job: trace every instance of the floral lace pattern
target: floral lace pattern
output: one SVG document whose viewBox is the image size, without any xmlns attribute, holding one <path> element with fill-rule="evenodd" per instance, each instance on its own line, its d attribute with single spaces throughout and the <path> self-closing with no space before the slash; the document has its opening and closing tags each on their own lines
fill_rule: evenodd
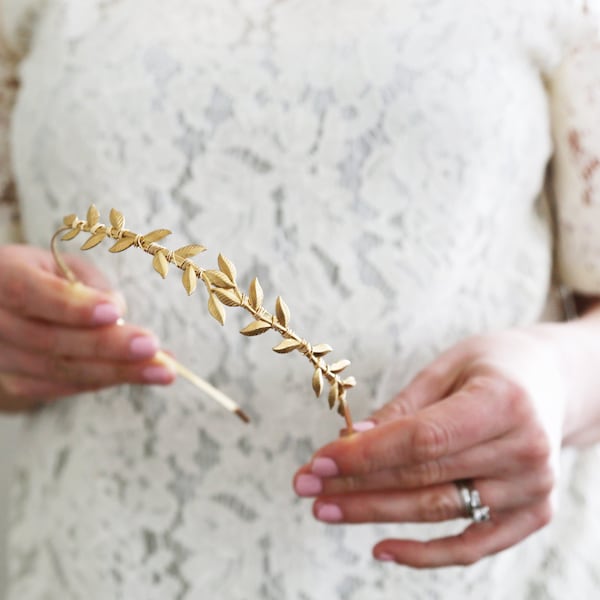
<svg viewBox="0 0 600 600">
<path fill-rule="evenodd" d="M 258 275 L 268 298 L 283 293 L 292 311 L 292 326 L 309 340 L 331 342 L 339 356 L 351 357 L 359 386 L 349 397 L 358 418 L 371 412 L 381 379 L 394 366 L 401 385 L 442 349 L 468 334 L 535 321 L 542 309 L 549 285 L 552 259 L 551 221 L 541 192 L 552 147 L 548 93 L 544 85 L 590 20 L 575 0 L 516 2 L 385 0 L 216 0 L 156 2 L 129 0 L 47 0 L 41 3 L 5 0 L 10 33 L 22 49 L 21 89 L 12 122 L 13 161 L 27 241 L 44 246 L 63 214 L 84 211 L 92 200 L 105 215 L 114 204 L 138 231 L 168 226 L 182 243 L 201 242 L 210 248 L 202 259 L 213 265 L 219 250 L 236 262 L 241 283 Z M 160 282 L 144 255 L 113 256 L 99 250 L 89 258 L 104 267 L 129 300 L 129 319 L 153 328 L 182 361 L 242 403 L 254 422 L 246 428 L 181 381 L 166 389 L 129 386 L 65 400 L 27 419 L 12 495 L 11 600 L 98 599 L 336 600 L 566 598 L 576 581 L 583 598 L 597 590 L 600 486 L 592 481 L 598 450 L 564 456 L 560 512 L 552 525 L 519 546 L 467 569 L 415 572 L 373 562 L 370 545 L 384 536 L 440 534 L 458 525 L 332 527 L 315 522 L 307 505 L 290 490 L 292 473 L 318 446 L 335 436 L 342 422 L 311 395 L 310 370 L 301 357 L 282 357 L 270 352 L 272 339 L 240 337 L 241 316 L 232 312 L 224 329 L 207 316 L 201 291 L 187 299 L 178 281 Z"/>
</svg>

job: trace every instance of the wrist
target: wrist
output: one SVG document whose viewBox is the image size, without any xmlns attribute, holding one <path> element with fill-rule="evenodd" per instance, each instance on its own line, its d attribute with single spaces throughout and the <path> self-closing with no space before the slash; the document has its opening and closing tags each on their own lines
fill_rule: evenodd
<svg viewBox="0 0 600 600">
<path fill-rule="evenodd" d="M 563 445 L 586 445 L 600 441 L 600 370 L 596 357 L 600 356 L 600 311 L 597 304 L 578 320 L 561 323 L 541 323 L 530 328 L 530 332 L 537 336 L 542 336 L 553 354 L 557 372 L 564 383 L 565 397 L 565 407 L 563 425 Z"/>
</svg>

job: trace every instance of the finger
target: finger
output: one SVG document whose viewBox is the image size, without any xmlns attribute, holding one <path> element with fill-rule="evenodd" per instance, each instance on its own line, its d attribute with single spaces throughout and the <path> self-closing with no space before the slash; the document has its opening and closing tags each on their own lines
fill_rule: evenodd
<svg viewBox="0 0 600 600">
<path fill-rule="evenodd" d="M 42 380 L 79 386 L 97 386 L 106 387 L 123 383 L 135 383 L 170 384 L 176 376 L 173 366 L 154 359 L 150 360 L 131 362 L 72 358 L 46 354 L 36 354 L 12 348 L 10 352 L 0 351 L 0 372 L 26 376 L 32 378 L 38 377 Z"/>
<path fill-rule="evenodd" d="M 419 522 L 437 522 L 459 518 L 465 516 L 464 504 L 455 483 L 451 482 L 427 487 L 400 491 L 363 492 L 343 495 L 327 494 L 319 495 L 313 506 L 314 516 L 320 520 L 332 523 L 357 523 L 380 522 L 396 523 Z M 537 477 L 527 474 L 509 481 L 492 479 L 475 481 L 474 487 L 479 494 L 482 504 L 490 507 L 493 519 L 498 514 L 536 504 L 550 498 L 553 487 L 553 480 L 546 477 L 544 482 Z"/>
<path fill-rule="evenodd" d="M 5 412 L 21 412 L 25 410 L 31 410 L 58 399 L 98 388 L 77 386 L 55 383 L 16 375 L 0 374 L 0 405 Z"/>
<path fill-rule="evenodd" d="M 550 502 L 544 501 L 525 510 L 520 509 L 506 513 L 488 522 L 472 524 L 459 535 L 436 539 L 424 542 L 395 539 L 385 540 L 377 544 L 373 550 L 374 557 L 380 560 L 391 561 L 416 568 L 434 568 L 455 565 L 468 566 L 485 557 L 501 551 L 514 545 L 550 522 L 552 514 Z"/>
<path fill-rule="evenodd" d="M 113 293 L 113 288 L 107 276 L 92 263 L 76 254 L 63 254 L 62 257 L 66 264 L 71 268 L 78 281 L 88 287 L 104 292 Z M 56 264 L 53 257 L 50 254 L 51 266 L 50 271 L 63 278 L 65 277 Z"/>
<path fill-rule="evenodd" d="M 464 515 L 464 507 L 455 485 L 451 483 L 413 490 L 378 492 L 374 493 L 366 492 L 340 496 L 320 496 L 313 505 L 313 515 L 319 520 L 330 523 L 376 523 L 439 522 L 458 518 Z"/>
<path fill-rule="evenodd" d="M 311 470 L 316 475 L 326 477 L 345 475 L 359 475 L 386 469 L 433 461 L 443 456 L 453 454 L 503 435 L 522 422 L 527 417 L 532 417 L 523 410 L 527 405 L 524 393 L 521 388 L 500 377 L 479 377 L 473 379 L 460 390 L 444 400 L 424 409 L 414 416 L 399 418 L 358 434 L 338 439 L 319 450 L 312 461 Z"/>
<path fill-rule="evenodd" d="M 376 423 L 381 423 L 396 419 L 400 417 L 414 414 L 424 407 L 440 400 L 449 394 L 459 377 L 463 366 L 462 355 L 449 352 L 442 355 L 433 363 L 418 373 L 405 388 L 400 391 L 386 404 L 370 416 L 367 420 Z"/>
<path fill-rule="evenodd" d="M 146 330 L 130 325 L 89 328 L 72 328 L 20 317 L 0 308 L 0 341 L 9 346 L 40 353 L 51 353 L 67 357 L 112 359 L 117 360 L 139 360 L 153 357 L 159 349 L 159 343 L 155 336 Z"/>
<path fill-rule="evenodd" d="M 1 251 L 4 264 L 9 264 L 17 266 L 28 264 L 47 272 L 64 278 L 64 274 L 57 263 L 51 251 L 47 249 L 25 244 L 2 245 Z M 73 271 L 77 279 L 90 287 L 94 287 L 101 290 L 109 291 L 111 287 L 109 282 L 105 275 L 93 264 L 83 258 L 78 254 L 66 254 L 61 252 L 62 259 Z"/>
<path fill-rule="evenodd" d="M 57 263 L 51 251 L 44 249 L 26 245 L 13 245 L 3 247 L 3 251 L 13 258 L 9 262 L 19 264 L 25 261 L 49 273 L 64 279 L 65 275 Z M 77 280 L 88 287 L 113 294 L 112 287 L 107 277 L 94 264 L 83 258 L 78 254 L 61 254 L 62 259 L 73 272 Z"/>
<path fill-rule="evenodd" d="M 541 428 L 536 432 L 529 429 L 514 435 L 505 436 L 453 455 L 441 457 L 435 460 L 397 468 L 392 468 L 365 474 L 333 477 L 318 477 L 312 472 L 311 465 L 306 465 L 299 469 L 294 480 L 297 493 L 304 496 L 312 496 L 320 494 L 346 494 L 359 492 L 410 489 L 425 487 L 441 483 L 465 479 L 498 479 L 511 480 L 524 474 L 532 474 L 540 484 L 552 484 L 551 451 L 547 438 Z"/>
<path fill-rule="evenodd" d="M 124 309 L 122 302 L 116 295 L 94 289 L 79 283 L 73 284 L 58 276 L 35 265 L 21 263 L 16 265 L 9 264 L 0 270 L 0 306 L 18 315 L 73 326 L 94 326 L 114 323 L 123 315 Z"/>
</svg>

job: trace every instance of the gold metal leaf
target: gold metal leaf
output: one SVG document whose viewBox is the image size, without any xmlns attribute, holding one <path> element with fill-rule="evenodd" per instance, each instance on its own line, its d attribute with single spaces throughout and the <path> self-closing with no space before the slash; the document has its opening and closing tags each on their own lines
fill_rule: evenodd
<svg viewBox="0 0 600 600">
<path fill-rule="evenodd" d="M 119 230 L 123 229 L 124 225 L 124 217 L 122 213 L 116 209 L 112 208 L 110 212 L 110 222 L 113 228 Z"/>
<path fill-rule="evenodd" d="M 232 282 L 235 282 L 236 277 L 237 273 L 235 265 L 231 261 L 221 254 L 218 254 L 218 264 L 221 271 L 227 275 Z"/>
<path fill-rule="evenodd" d="M 61 241 L 66 241 L 74 239 L 80 232 L 80 230 L 78 229 L 74 229 L 70 231 L 69 231 L 62 236 L 61 237 Z"/>
<path fill-rule="evenodd" d="M 165 255 L 162 251 L 157 251 L 153 258 L 153 268 L 160 274 L 163 279 L 167 276 L 169 268 L 169 264 Z"/>
<path fill-rule="evenodd" d="M 332 364 L 329 368 L 329 369 L 332 373 L 336 373 L 336 374 L 342 371 L 350 365 L 351 363 L 350 361 L 346 359 L 342 359 Z"/>
<path fill-rule="evenodd" d="M 235 285 L 228 276 L 220 271 L 216 270 L 205 270 L 204 274 L 206 278 L 214 287 L 221 288 L 234 288 Z"/>
<path fill-rule="evenodd" d="M 344 417 L 346 416 L 346 407 L 344 402 L 339 402 L 337 411 L 340 416 Z"/>
<path fill-rule="evenodd" d="M 192 265 L 188 265 L 184 271 L 182 278 L 183 285 L 190 296 L 195 290 L 197 285 L 197 275 L 195 270 Z"/>
<path fill-rule="evenodd" d="M 287 305 L 280 295 L 276 300 L 276 315 L 277 319 L 284 327 L 288 326 L 290 318 L 290 311 Z"/>
<path fill-rule="evenodd" d="M 301 342 L 293 339 L 286 339 L 271 349 L 274 351 L 281 354 L 285 354 L 293 351 L 301 346 Z"/>
<path fill-rule="evenodd" d="M 320 368 L 316 368 L 313 374 L 312 381 L 312 387 L 315 394 L 317 398 L 321 395 L 323 388 L 323 377 L 322 372 Z"/>
<path fill-rule="evenodd" d="M 210 314 L 222 325 L 224 325 L 226 316 L 224 307 L 215 295 L 210 294 L 208 301 L 208 309 Z"/>
<path fill-rule="evenodd" d="M 354 376 L 352 376 L 345 378 L 342 382 L 344 388 L 352 388 L 356 386 L 357 382 Z"/>
<path fill-rule="evenodd" d="M 98 245 L 104 240 L 106 236 L 106 232 L 102 231 L 97 233 L 93 235 L 81 246 L 80 250 L 87 250 L 92 248 Z"/>
<path fill-rule="evenodd" d="M 117 241 L 114 245 L 108 250 L 113 253 L 118 253 L 123 251 L 129 248 L 134 245 L 135 241 L 134 237 L 128 238 L 130 237 L 123 237 Z"/>
<path fill-rule="evenodd" d="M 100 215 L 98 210 L 95 205 L 92 204 L 89 208 L 87 214 L 87 222 L 90 227 L 92 227 L 97 224 L 98 224 Z"/>
<path fill-rule="evenodd" d="M 63 218 L 63 222 L 65 226 L 71 227 L 77 218 L 77 214 L 69 214 Z"/>
<path fill-rule="evenodd" d="M 226 289 L 216 288 L 212 291 L 220 301 L 227 306 L 240 306 L 241 299 L 237 291 L 233 289 Z"/>
<path fill-rule="evenodd" d="M 323 343 L 316 345 L 312 347 L 313 354 L 318 357 L 321 357 L 327 354 L 333 350 L 333 349 L 330 345 Z"/>
<path fill-rule="evenodd" d="M 189 258 L 193 257 L 202 252 L 206 251 L 206 247 L 198 244 L 191 244 L 180 248 L 175 251 L 176 255 L 182 258 Z"/>
<path fill-rule="evenodd" d="M 329 389 L 328 399 L 329 409 L 333 409 L 339 397 L 339 390 L 336 382 L 335 384 L 332 384 L 330 390 Z"/>
<path fill-rule="evenodd" d="M 159 241 L 166 237 L 172 233 L 170 230 L 164 229 L 159 229 L 152 231 L 145 235 L 143 237 L 144 242 L 150 243 L 154 243 Z"/>
<path fill-rule="evenodd" d="M 268 323 L 261 321 L 254 321 L 248 325 L 239 332 L 242 334 L 248 336 L 254 336 L 259 335 L 269 330 L 271 327 L 270 323 Z"/>
<path fill-rule="evenodd" d="M 249 289 L 249 302 L 251 306 L 255 309 L 259 309 L 262 305 L 264 298 L 264 294 L 262 288 L 259 283 L 258 278 L 254 278 L 251 283 Z"/>
</svg>

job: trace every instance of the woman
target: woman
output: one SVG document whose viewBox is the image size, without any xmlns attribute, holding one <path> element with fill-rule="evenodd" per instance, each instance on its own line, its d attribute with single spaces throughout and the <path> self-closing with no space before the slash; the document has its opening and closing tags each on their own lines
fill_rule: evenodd
<svg viewBox="0 0 600 600">
<path fill-rule="evenodd" d="M 355 435 L 330 443 L 340 422 L 311 397 L 308 367 L 301 356 L 282 358 L 269 351 L 273 339 L 244 340 L 236 331 L 246 323 L 234 312 L 221 330 L 205 312 L 205 298 L 186 300 L 178 284 L 156 280 L 146 256 L 129 251 L 120 259 L 96 249 L 93 268 L 74 263 L 88 285 L 76 293 L 54 273 L 47 251 L 23 246 L 2 248 L 2 405 L 15 411 L 46 403 L 26 420 L 15 480 L 11 542 L 11 599 L 82 598 L 356 599 L 425 598 L 563 598 L 575 589 L 581 598 L 591 595 L 599 576 L 595 563 L 600 489 L 591 473 L 598 454 L 598 375 L 593 365 L 600 341 L 595 295 L 600 293 L 597 118 L 592 100 L 598 93 L 598 5 L 574 0 L 528 2 L 288 1 L 147 3 L 3 0 L 5 42 L 19 81 L 8 138 L 26 241 L 43 248 L 64 215 L 98 204 L 103 216 L 115 205 L 139 233 L 162 226 L 177 232 L 172 247 L 198 241 L 208 246 L 207 265 L 222 251 L 237 264 L 241 283 L 258 276 L 269 299 L 284 293 L 293 314 L 292 326 L 310 341 L 331 341 L 340 357 L 350 357 L 360 386 L 349 397 L 354 415 L 372 415 Z M 557 269 L 562 282 L 588 298 L 587 311 L 574 323 L 537 325 L 551 285 L 553 225 L 544 184 L 552 155 L 557 234 Z M 242 403 L 254 423 L 247 429 L 182 383 L 173 383 L 174 373 L 154 358 L 160 345 Z M 292 472 L 304 462 L 293 483 L 299 496 L 317 496 L 313 518 L 288 488 Z M 471 566 L 433 571 L 398 568 L 387 560 L 414 567 Z M 129 326 L 116 326 L 125 309 L 127 303 Z"/>
</svg>

